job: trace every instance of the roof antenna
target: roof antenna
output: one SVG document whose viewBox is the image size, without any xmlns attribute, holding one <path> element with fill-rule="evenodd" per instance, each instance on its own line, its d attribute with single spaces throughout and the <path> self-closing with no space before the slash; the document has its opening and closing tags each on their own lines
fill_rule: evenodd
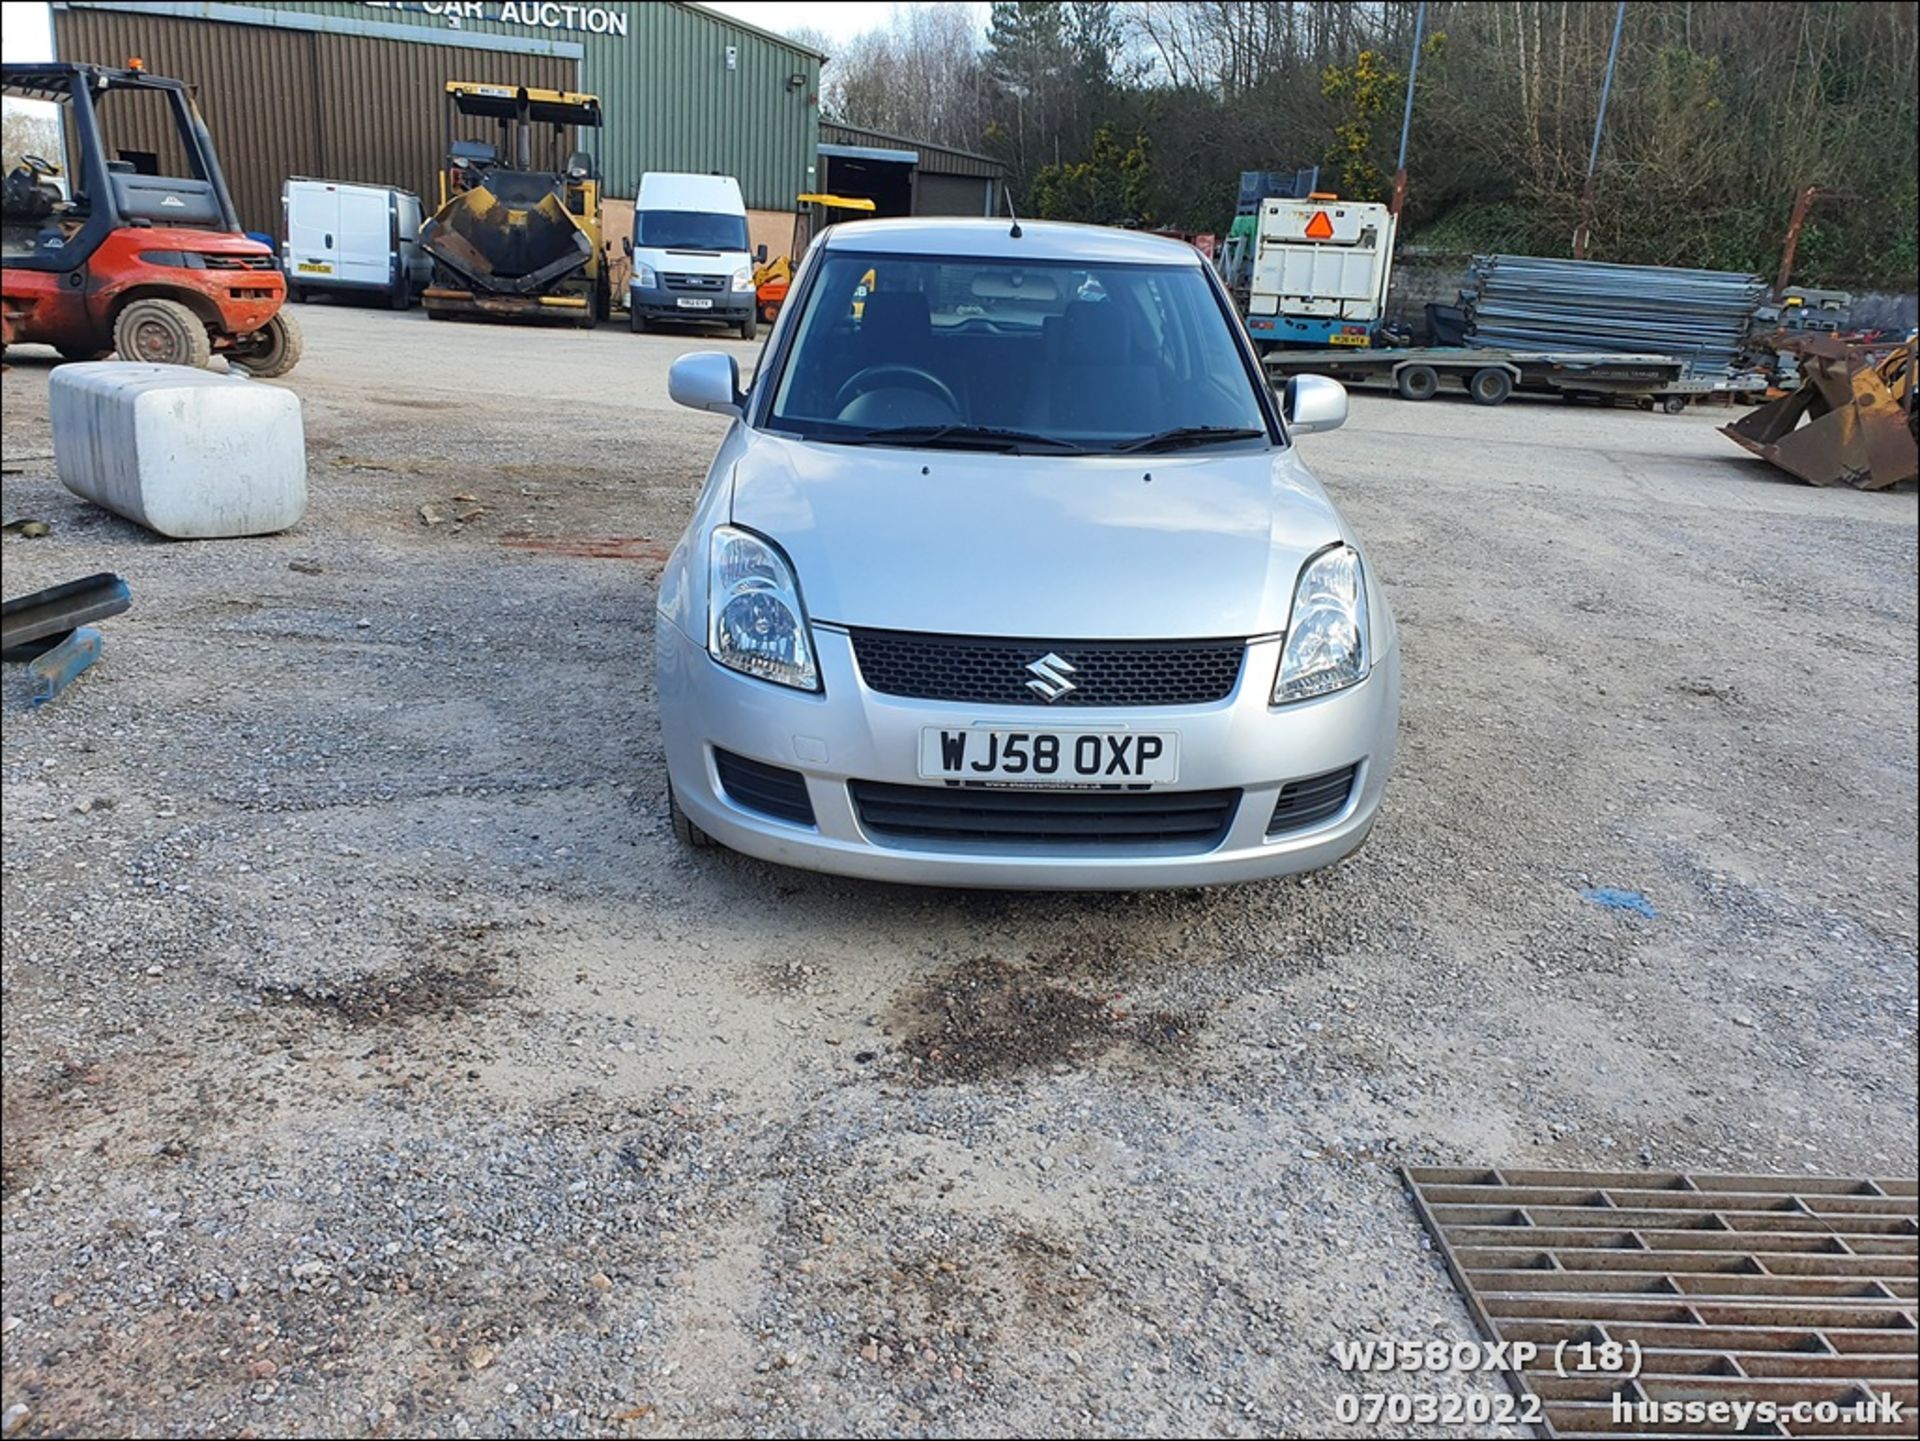
<svg viewBox="0 0 1920 1441">
<path fill-rule="evenodd" d="M 1010 187 L 1003 186 L 1003 197 L 1007 213 L 1012 222 L 1009 232 L 1009 238 L 1018 239 L 1022 237 L 1023 232 L 1015 209 Z"/>
</svg>

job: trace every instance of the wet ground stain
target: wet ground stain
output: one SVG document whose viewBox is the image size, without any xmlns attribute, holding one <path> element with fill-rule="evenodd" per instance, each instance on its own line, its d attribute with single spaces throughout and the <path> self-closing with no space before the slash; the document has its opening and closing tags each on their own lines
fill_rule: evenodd
<svg viewBox="0 0 1920 1441">
<path fill-rule="evenodd" d="M 1134 1011 L 1123 995 L 1091 995 L 1057 983 L 1024 968 L 989 957 L 978 957 L 951 968 L 905 994 L 896 1005 L 890 1029 L 898 1037 L 910 1077 L 928 1085 L 1002 1079 L 1051 1068 L 1058 1063 L 1081 1064 L 1123 1045 L 1150 1051 L 1183 1050 L 1192 1045 L 1194 1024 L 1190 1018 L 1162 1011 Z"/>
</svg>

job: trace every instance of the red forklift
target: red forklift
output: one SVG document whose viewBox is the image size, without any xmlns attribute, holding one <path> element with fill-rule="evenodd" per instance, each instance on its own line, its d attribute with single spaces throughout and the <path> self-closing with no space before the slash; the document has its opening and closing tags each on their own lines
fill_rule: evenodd
<svg viewBox="0 0 1920 1441">
<path fill-rule="evenodd" d="M 147 74 L 135 60 L 125 69 L 73 63 L 7 63 L 0 70 L 6 97 L 55 103 L 58 108 L 53 144 L 64 144 L 67 169 L 38 154 L 23 155 L 0 183 L 0 342 L 50 344 L 68 359 L 95 360 L 117 353 L 124 360 L 204 367 L 216 351 L 254 377 L 282 376 L 301 354 L 301 332 L 282 308 L 287 288 L 273 251 L 243 234 L 204 122 L 182 82 Z M 110 154 L 106 134 L 114 135 L 124 148 Z"/>
</svg>

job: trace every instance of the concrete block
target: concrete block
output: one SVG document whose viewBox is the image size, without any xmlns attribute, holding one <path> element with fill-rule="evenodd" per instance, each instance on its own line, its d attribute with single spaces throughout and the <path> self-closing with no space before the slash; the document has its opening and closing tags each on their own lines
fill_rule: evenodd
<svg viewBox="0 0 1920 1441">
<path fill-rule="evenodd" d="M 293 392 L 253 380 L 180 366 L 114 362 L 62 364 L 51 372 L 49 405 L 59 479 L 75 494 L 170 538 L 186 539 L 234 537 L 272 533 L 292 526 L 303 516 L 307 497 L 304 434 L 300 400 Z"/>
</svg>

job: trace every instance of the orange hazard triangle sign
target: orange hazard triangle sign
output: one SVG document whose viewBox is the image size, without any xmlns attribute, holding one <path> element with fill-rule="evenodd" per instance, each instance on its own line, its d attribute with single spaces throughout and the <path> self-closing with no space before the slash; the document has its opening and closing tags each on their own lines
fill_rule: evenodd
<svg viewBox="0 0 1920 1441">
<path fill-rule="evenodd" d="M 1326 211 L 1321 210 L 1315 212 L 1305 228 L 1304 234 L 1306 238 L 1318 240 L 1331 239 L 1334 234 L 1334 228 Z"/>
</svg>

